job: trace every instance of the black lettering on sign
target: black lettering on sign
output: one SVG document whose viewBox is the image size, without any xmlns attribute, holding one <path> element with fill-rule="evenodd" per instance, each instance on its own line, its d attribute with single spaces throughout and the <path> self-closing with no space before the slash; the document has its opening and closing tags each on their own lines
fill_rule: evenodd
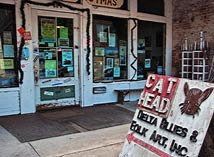
<svg viewBox="0 0 214 157">
<path fill-rule="evenodd" d="M 113 0 L 113 6 L 116 6 L 117 4 L 117 0 Z"/>
<path fill-rule="evenodd" d="M 141 110 L 140 110 L 137 117 L 138 119 L 150 124 L 153 125 L 157 126 L 157 118 L 153 117 L 154 116 L 149 115 Z"/>
<path fill-rule="evenodd" d="M 156 143 L 157 142 L 159 142 L 157 143 L 165 148 L 167 147 L 166 141 L 167 143 L 168 138 L 165 137 L 159 134 L 158 135 L 156 130 L 155 130 L 150 137 L 150 141 L 151 140 Z"/>
<path fill-rule="evenodd" d="M 190 137 L 190 141 L 196 143 L 197 141 L 197 137 L 199 133 L 197 132 L 199 131 L 194 130 L 196 131 L 193 131 L 192 135 Z"/>
<path fill-rule="evenodd" d="M 186 137 L 188 132 L 188 129 L 186 128 L 184 128 L 178 125 L 171 123 L 168 122 L 167 119 L 162 119 L 160 126 L 160 128 L 169 132 L 173 134 L 175 134 L 182 137 Z"/>
<path fill-rule="evenodd" d="M 174 152 L 180 156 L 185 157 L 187 157 L 188 149 L 187 148 L 182 146 L 182 145 L 177 144 L 175 140 L 173 140 L 170 147 L 170 151 L 173 152 Z"/>
<path fill-rule="evenodd" d="M 136 121 L 132 121 L 130 128 L 130 130 L 131 130 L 141 135 L 142 136 L 146 137 L 146 132 L 149 130 L 147 129 L 146 128 L 139 125 L 139 123 L 138 125 Z"/>
</svg>

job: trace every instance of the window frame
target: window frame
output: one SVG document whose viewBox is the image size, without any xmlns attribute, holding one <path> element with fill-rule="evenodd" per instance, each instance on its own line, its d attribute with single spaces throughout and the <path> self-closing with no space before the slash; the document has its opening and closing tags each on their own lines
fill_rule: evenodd
<svg viewBox="0 0 214 157">
<path fill-rule="evenodd" d="M 19 62 L 18 64 L 18 53 L 17 42 L 16 21 L 17 23 L 16 18 L 16 8 L 15 4 L 11 3 L 7 3 L 7 4 L 3 2 L 4 3 L 0 3 L 0 5 L 1 9 L 5 9 L 6 10 L 10 9 L 11 13 L 12 11 L 13 17 L 12 15 L 13 19 L 11 20 L 12 22 L 12 26 L 13 24 L 12 29 L 13 29 L 12 32 L 12 44 L 14 48 L 14 55 L 13 59 L 12 57 L 14 66 L 13 70 L 16 76 L 15 79 L 16 85 L 4 86 L 0 86 L 0 89 L 7 88 L 15 88 L 19 87 L 19 82 L 18 78 L 19 80 L 18 66 Z M 3 35 L 4 29 L 1 34 Z M 3 41 L 2 39 L 1 37 L 1 41 Z M 6 58 L 8 58 L 7 56 Z M 2 45 L 3 47 L 3 44 Z"/>
<path fill-rule="evenodd" d="M 128 62 L 128 41 L 129 37 L 128 32 L 129 34 L 128 26 L 128 22 L 127 18 L 123 18 L 119 17 L 111 16 L 104 15 L 104 18 L 105 17 L 111 19 L 109 18 L 116 19 L 120 19 L 125 21 L 125 19 L 127 23 L 126 40 L 126 65 L 124 66 L 126 69 L 126 78 L 124 79 L 117 79 L 115 80 L 113 76 L 113 80 L 108 80 L 104 79 L 100 80 L 95 80 L 95 75 L 94 68 L 95 64 L 94 66 L 95 57 L 98 57 L 95 54 L 95 48 L 96 48 L 95 44 L 94 35 L 98 34 L 97 33 L 96 26 L 97 24 L 110 25 L 112 26 L 113 24 L 113 22 L 109 20 L 109 21 L 102 20 L 98 19 L 94 19 L 94 17 L 98 15 L 96 14 L 93 14 L 93 24 L 92 28 L 93 44 L 92 52 L 93 64 L 92 62 L 93 70 L 93 83 L 97 83 L 114 82 L 121 82 L 128 81 L 129 79 L 129 74 L 128 76 L 129 71 Z M 104 56 L 102 62 L 103 60 L 104 65 L 103 66 L 103 78 L 105 77 L 104 74 L 106 59 L 109 58 L 114 58 L 114 62 L 113 65 L 115 63 L 115 57 L 109 56 Z M 120 47 L 119 40 L 120 39 L 116 39 L 117 43 L 116 47 L 118 50 L 118 57 L 116 59 L 121 59 L 120 58 Z M 108 46 L 108 42 L 106 46 L 105 44 L 103 45 L 98 47 L 112 48 Z M 99 15 L 98 16 L 102 17 L 103 15 Z M 120 60 L 119 60 L 119 64 L 120 64 Z M 117 37 L 118 38 L 118 34 Z M 120 67 L 122 66 L 118 66 Z M 108 38 L 107 39 L 108 41 Z M 113 69 L 114 71 L 114 68 Z"/>
</svg>

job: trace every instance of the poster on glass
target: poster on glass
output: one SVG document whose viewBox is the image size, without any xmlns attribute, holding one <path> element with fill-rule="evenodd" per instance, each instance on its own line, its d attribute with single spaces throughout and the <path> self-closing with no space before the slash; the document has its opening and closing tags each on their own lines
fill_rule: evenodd
<svg viewBox="0 0 214 157">
<path fill-rule="evenodd" d="M 62 66 L 73 66 L 72 62 L 73 60 L 73 56 L 72 49 L 63 49 L 62 52 Z"/>
</svg>

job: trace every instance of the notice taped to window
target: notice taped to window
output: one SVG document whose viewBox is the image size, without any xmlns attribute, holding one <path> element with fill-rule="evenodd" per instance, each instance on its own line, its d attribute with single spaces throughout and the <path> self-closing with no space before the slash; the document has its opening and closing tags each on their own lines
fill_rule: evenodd
<svg viewBox="0 0 214 157">
<path fill-rule="evenodd" d="M 208 127 L 213 115 L 214 105 L 212 102 L 214 99 L 214 84 L 198 81 L 194 81 L 172 77 L 151 74 L 148 77 L 144 90 L 141 94 L 138 104 L 138 106 L 133 119 L 121 153 L 120 152 L 120 157 L 189 157 L 197 157 L 204 140 Z"/>
</svg>

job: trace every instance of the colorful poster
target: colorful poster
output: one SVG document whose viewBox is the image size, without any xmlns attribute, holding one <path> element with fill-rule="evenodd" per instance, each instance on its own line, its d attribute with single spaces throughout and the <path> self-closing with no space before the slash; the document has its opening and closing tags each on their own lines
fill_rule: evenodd
<svg viewBox="0 0 214 157">
<path fill-rule="evenodd" d="M 41 21 L 41 29 L 42 41 L 45 42 L 55 42 L 56 35 L 55 20 L 55 19 L 42 18 Z"/>
<path fill-rule="evenodd" d="M 114 77 L 120 77 L 120 67 L 114 67 Z"/>
<path fill-rule="evenodd" d="M 145 68 L 151 68 L 151 59 L 145 59 Z"/>
<path fill-rule="evenodd" d="M 4 57 L 10 57 L 8 58 L 13 57 L 14 57 L 14 46 L 12 45 L 3 45 Z"/>
<path fill-rule="evenodd" d="M 99 32 L 99 41 L 102 42 L 107 43 L 107 32 Z"/>
<path fill-rule="evenodd" d="M 56 77 L 56 60 L 45 60 L 45 74 L 46 78 L 49 78 Z"/>
<path fill-rule="evenodd" d="M 60 38 L 63 39 L 68 39 L 68 28 L 66 27 L 62 28 L 60 28 Z"/>
<path fill-rule="evenodd" d="M 105 54 L 105 48 L 97 47 L 95 49 L 95 56 L 104 56 Z"/>
<path fill-rule="evenodd" d="M 114 33 L 109 33 L 109 47 L 116 47 L 116 34 Z"/>
<path fill-rule="evenodd" d="M 6 70 L 10 69 L 14 69 L 14 60 L 12 59 L 0 59 L 0 69 L 5 69 Z"/>
<path fill-rule="evenodd" d="M 72 49 L 63 49 L 62 52 L 62 66 L 73 66 L 72 61 L 73 63 L 73 56 Z"/>
<path fill-rule="evenodd" d="M 3 43 L 5 44 L 12 45 L 12 32 L 8 31 L 4 31 L 3 34 Z"/>
</svg>

